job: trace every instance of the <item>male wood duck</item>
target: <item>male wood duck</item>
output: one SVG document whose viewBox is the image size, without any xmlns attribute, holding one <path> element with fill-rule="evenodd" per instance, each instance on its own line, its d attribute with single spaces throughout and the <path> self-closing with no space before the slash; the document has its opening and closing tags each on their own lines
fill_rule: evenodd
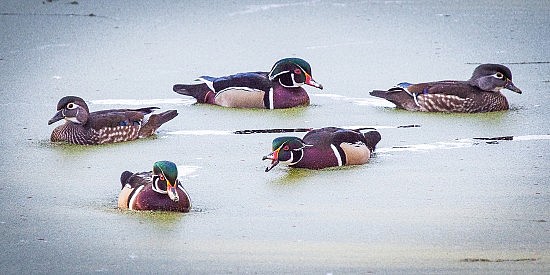
<svg viewBox="0 0 550 275">
<path fill-rule="evenodd" d="M 269 159 L 272 163 L 264 171 L 268 172 L 280 162 L 288 164 L 290 167 L 314 169 L 321 169 L 329 167 L 348 165 L 357 165 L 367 163 L 376 145 L 381 140 L 381 135 L 376 131 L 370 131 L 363 134 L 358 130 L 352 130 L 333 127 L 328 127 L 310 131 L 301 139 L 297 137 L 286 136 L 277 138 L 272 141 L 272 148 L 273 152 L 263 157 L 263 160 Z"/>
<path fill-rule="evenodd" d="M 289 108 L 299 106 L 305 106 L 309 105 L 310 101 L 309 97 L 302 85 L 306 84 L 317 88 L 322 89 L 322 85 L 313 80 L 309 63 L 302 59 L 298 58 L 286 58 L 276 62 L 270 72 L 250 72 L 220 77 L 202 76 L 197 79 L 198 84 L 177 84 L 173 86 L 173 90 L 177 93 L 194 97 L 198 103 L 204 103 L 217 105 L 226 107 L 249 108 L 263 108 L 272 109 Z"/>
<path fill-rule="evenodd" d="M 177 167 L 172 161 L 156 161 L 153 166 L 153 171 L 133 173 L 129 171 L 122 172 L 120 180 L 122 187 L 118 200 L 118 206 L 120 209 L 141 210 L 154 210 L 165 211 L 188 212 L 191 207 L 190 197 L 177 178 L 178 174 Z"/>
<path fill-rule="evenodd" d="M 128 141 L 151 136 L 161 125 L 179 115 L 176 110 L 171 110 L 158 114 L 147 115 L 159 107 L 149 107 L 137 109 L 115 109 L 98 111 L 90 113 L 87 105 L 82 98 L 74 96 L 65 96 L 57 104 L 57 113 L 49 120 L 48 125 L 63 119 L 67 120 L 64 124 L 59 126 L 54 129 L 51 135 L 51 142 L 63 141 L 75 144 L 86 145 L 92 145 Z"/>
<path fill-rule="evenodd" d="M 436 112 L 451 112 L 470 113 L 500 111 L 510 109 L 506 97 L 499 91 L 502 89 L 507 89 L 520 94 L 523 92 L 512 83 L 512 73 L 508 67 L 498 64 L 482 64 L 475 69 L 471 78 L 467 81 L 443 81 L 413 84 L 404 82 L 386 91 L 374 90 L 370 94 L 377 97 L 383 98 L 393 103 L 399 108 L 411 111 Z"/>
</svg>

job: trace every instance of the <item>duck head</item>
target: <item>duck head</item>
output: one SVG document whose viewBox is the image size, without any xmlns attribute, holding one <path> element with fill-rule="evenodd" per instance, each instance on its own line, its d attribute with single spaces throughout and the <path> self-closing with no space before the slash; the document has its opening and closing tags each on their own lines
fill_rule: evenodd
<svg viewBox="0 0 550 275">
<path fill-rule="evenodd" d="M 156 161 L 153 166 L 153 190 L 158 193 L 163 194 L 168 194 L 168 195 L 172 201 L 177 202 L 179 201 L 179 196 L 177 192 L 177 186 L 179 182 L 177 178 L 178 174 L 177 166 L 173 162 L 169 161 Z"/>
<path fill-rule="evenodd" d="M 89 115 L 89 110 L 87 105 L 83 99 L 79 97 L 73 96 L 66 96 L 59 100 L 57 107 L 57 112 L 48 122 L 48 126 L 62 119 L 78 124 L 84 124 L 87 122 Z"/>
<path fill-rule="evenodd" d="M 272 152 L 261 159 L 264 160 L 268 159 L 271 160 L 271 164 L 265 169 L 265 173 L 269 171 L 281 162 L 290 165 L 295 164 L 301 160 L 303 156 L 303 149 L 309 145 L 305 144 L 300 138 L 294 137 L 279 137 L 274 139 L 272 143 Z"/>
<path fill-rule="evenodd" d="M 509 68 L 503 65 L 497 64 L 483 64 L 476 67 L 469 81 L 470 84 L 478 87 L 485 91 L 491 91 L 498 92 L 502 89 L 507 89 L 520 94 L 523 92 L 513 84 L 512 79 L 512 74 Z"/>
<path fill-rule="evenodd" d="M 287 87 L 299 87 L 305 84 L 321 89 L 323 89 L 323 86 L 315 81 L 313 79 L 311 75 L 311 67 L 308 62 L 302 59 L 298 58 L 286 58 L 280 60 L 275 63 L 268 75 L 270 81 L 278 81 L 282 86 Z"/>
</svg>

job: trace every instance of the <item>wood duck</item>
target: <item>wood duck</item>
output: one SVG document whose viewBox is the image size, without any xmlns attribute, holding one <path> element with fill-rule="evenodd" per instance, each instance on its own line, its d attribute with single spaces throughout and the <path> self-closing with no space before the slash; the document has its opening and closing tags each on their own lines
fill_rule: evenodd
<svg viewBox="0 0 550 275">
<path fill-rule="evenodd" d="M 191 206 L 190 197 L 177 178 L 178 174 L 177 167 L 172 161 L 156 161 L 153 166 L 153 171 L 133 173 L 129 171 L 122 172 L 120 180 L 122 187 L 118 200 L 118 206 L 120 209 L 141 210 L 153 210 L 183 212 L 189 212 Z"/>
<path fill-rule="evenodd" d="M 370 131 L 364 134 L 357 130 L 352 130 L 333 127 L 328 127 L 310 131 L 301 139 L 297 137 L 288 136 L 275 138 L 272 143 L 272 148 L 273 152 L 263 157 L 263 160 L 269 159 L 272 163 L 264 171 L 268 172 L 280 162 L 288 164 L 290 167 L 314 169 L 321 169 L 329 167 L 348 165 L 357 165 L 367 163 L 376 145 L 381 140 L 381 135 L 376 131 Z"/>
<path fill-rule="evenodd" d="M 74 96 L 65 96 L 57 103 L 57 113 L 49 120 L 48 125 L 63 119 L 67 120 L 64 124 L 59 126 L 54 129 L 51 135 L 51 141 L 56 142 L 63 141 L 75 144 L 86 145 L 92 145 L 128 141 L 146 137 L 153 135 L 160 126 L 178 115 L 177 110 L 171 110 L 158 114 L 147 115 L 159 107 L 149 107 L 138 109 L 117 109 L 97 111 L 90 113 L 87 105 L 82 98 Z"/>
<path fill-rule="evenodd" d="M 302 85 L 306 84 L 323 90 L 323 86 L 312 79 L 311 72 L 311 67 L 305 60 L 298 58 L 286 58 L 276 62 L 270 72 L 250 72 L 220 77 L 202 76 L 197 79 L 198 84 L 177 84 L 173 86 L 173 90 L 177 93 L 194 97 L 198 103 L 205 103 L 228 107 L 247 108 L 263 108 L 272 109 L 289 108 L 299 106 L 305 106 L 309 105 L 310 101 L 309 97 Z"/>
<path fill-rule="evenodd" d="M 520 94 L 523 92 L 513 84 L 511 70 L 505 66 L 497 64 L 482 64 L 477 67 L 468 81 L 443 81 L 413 84 L 404 82 L 386 91 L 374 90 L 370 94 L 377 97 L 383 98 L 393 103 L 399 108 L 411 111 L 436 112 L 451 112 L 470 113 L 500 111 L 510 109 L 506 97 L 499 91 L 502 89 L 507 89 Z"/>
</svg>

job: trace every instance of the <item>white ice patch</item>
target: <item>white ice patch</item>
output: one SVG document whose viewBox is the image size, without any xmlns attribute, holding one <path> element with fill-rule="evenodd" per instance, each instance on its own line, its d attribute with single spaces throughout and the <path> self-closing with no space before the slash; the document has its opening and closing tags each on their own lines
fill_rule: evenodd
<svg viewBox="0 0 550 275">
<path fill-rule="evenodd" d="M 368 126 L 364 125 L 351 125 L 349 126 L 337 126 L 340 128 L 347 129 L 365 129 L 364 130 L 361 131 L 368 132 L 369 130 L 370 129 L 366 129 L 363 128 L 374 128 L 371 130 L 386 129 L 391 129 L 400 128 L 399 126 L 381 125 L 372 125 Z M 411 126 L 412 127 L 400 127 L 403 128 L 416 128 Z M 404 125 L 407 126 L 409 125 Z"/>
<path fill-rule="evenodd" d="M 354 104 L 362 106 L 368 106 L 387 107 L 395 107 L 396 105 L 384 99 L 376 98 L 354 98 L 352 101 Z"/>
<path fill-rule="evenodd" d="M 414 151 L 423 151 L 440 150 L 453 149 L 468 148 L 480 143 L 484 142 L 497 141 L 501 141 L 497 139 L 493 140 L 471 139 L 460 139 L 455 141 L 449 142 L 440 142 L 421 144 L 410 145 L 402 146 L 398 146 L 390 148 L 377 148 L 375 152 L 382 153 L 391 152 Z M 525 141 L 550 140 L 550 135 L 527 135 L 523 136 L 514 136 L 512 140 L 502 140 L 502 142 Z"/>
<path fill-rule="evenodd" d="M 480 141 L 475 141 L 471 139 L 460 139 L 462 140 L 457 140 L 453 142 L 439 142 L 423 144 L 419 144 L 402 146 L 389 148 L 377 148 L 375 152 L 382 153 L 390 152 L 413 151 L 422 151 L 439 150 L 450 149 L 465 148 L 472 147 L 475 143 Z"/>
<path fill-rule="evenodd" d="M 269 10 L 274 9 L 285 8 L 289 7 L 302 6 L 306 6 L 314 4 L 320 1 L 318 0 L 315 0 L 311 1 L 302 2 L 290 3 L 286 3 L 278 4 L 280 3 L 268 4 L 247 5 L 246 8 L 241 11 L 237 12 L 229 13 L 229 16 L 241 15 L 246 14 L 255 13 Z"/>
<path fill-rule="evenodd" d="M 523 141 L 534 140 L 550 140 L 550 135 L 526 135 L 524 136 L 514 136 L 513 140 Z"/>
<path fill-rule="evenodd" d="M 101 105 L 134 105 L 138 106 L 145 105 L 155 105 L 168 104 L 189 105 L 193 105 L 196 101 L 195 99 L 183 98 L 170 98 L 172 99 L 166 98 L 168 99 L 147 99 L 143 100 L 135 99 L 111 99 L 93 100 L 89 101 L 94 104 Z"/>
<path fill-rule="evenodd" d="M 179 131 L 175 131 L 165 133 L 171 135 L 193 135 L 197 136 L 210 135 L 229 135 L 233 134 L 233 131 L 213 130 L 183 130 Z"/>
<path fill-rule="evenodd" d="M 184 165 L 177 165 L 178 169 L 178 176 L 188 177 L 188 176 L 192 175 L 198 171 L 201 167 L 200 166 Z"/>
<path fill-rule="evenodd" d="M 46 44 L 38 47 L 38 50 L 43 50 L 53 48 L 66 48 L 72 46 L 69 44 Z"/>
<path fill-rule="evenodd" d="M 324 93 L 322 94 L 313 94 L 314 96 L 321 97 L 326 97 L 336 100 L 341 100 L 346 98 L 346 97 L 341 95 L 335 94 Z"/>
<path fill-rule="evenodd" d="M 322 45 L 318 45 L 306 46 L 306 49 L 311 50 L 320 49 L 333 48 L 344 47 L 361 45 L 372 44 L 375 42 L 371 41 L 362 41 L 360 42 L 350 42 L 338 43 Z"/>
<path fill-rule="evenodd" d="M 325 97 L 329 98 L 333 100 L 344 101 L 350 102 L 357 105 L 364 106 L 389 107 L 395 107 L 395 104 L 392 103 L 384 99 L 372 97 L 373 98 L 359 98 L 347 97 L 342 95 L 334 94 L 320 94 L 314 93 L 316 94 L 311 94 L 311 96 L 318 97 Z"/>
</svg>

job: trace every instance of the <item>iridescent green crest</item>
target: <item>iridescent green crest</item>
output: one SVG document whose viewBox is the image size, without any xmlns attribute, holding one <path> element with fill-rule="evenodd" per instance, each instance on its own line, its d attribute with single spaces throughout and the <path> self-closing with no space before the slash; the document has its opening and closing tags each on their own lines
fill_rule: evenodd
<svg viewBox="0 0 550 275">
<path fill-rule="evenodd" d="M 177 166 L 172 162 L 170 161 L 157 161 L 156 163 L 155 161 L 153 168 L 153 173 L 158 175 L 161 171 L 167 179 L 173 183 L 174 183 L 177 178 L 178 174 Z"/>
<path fill-rule="evenodd" d="M 269 74 L 269 78 L 272 79 L 282 73 L 286 72 L 293 71 L 294 68 L 299 67 L 301 70 L 309 75 L 311 75 L 311 67 L 309 63 L 302 59 L 298 58 L 285 58 L 276 62 Z"/>
<path fill-rule="evenodd" d="M 279 137 L 274 139 L 272 143 L 272 150 L 274 151 L 286 145 L 288 145 L 290 151 L 291 150 L 300 149 L 305 147 L 305 145 L 302 140 L 296 137 L 288 136 L 282 136 L 284 137 Z"/>
</svg>

